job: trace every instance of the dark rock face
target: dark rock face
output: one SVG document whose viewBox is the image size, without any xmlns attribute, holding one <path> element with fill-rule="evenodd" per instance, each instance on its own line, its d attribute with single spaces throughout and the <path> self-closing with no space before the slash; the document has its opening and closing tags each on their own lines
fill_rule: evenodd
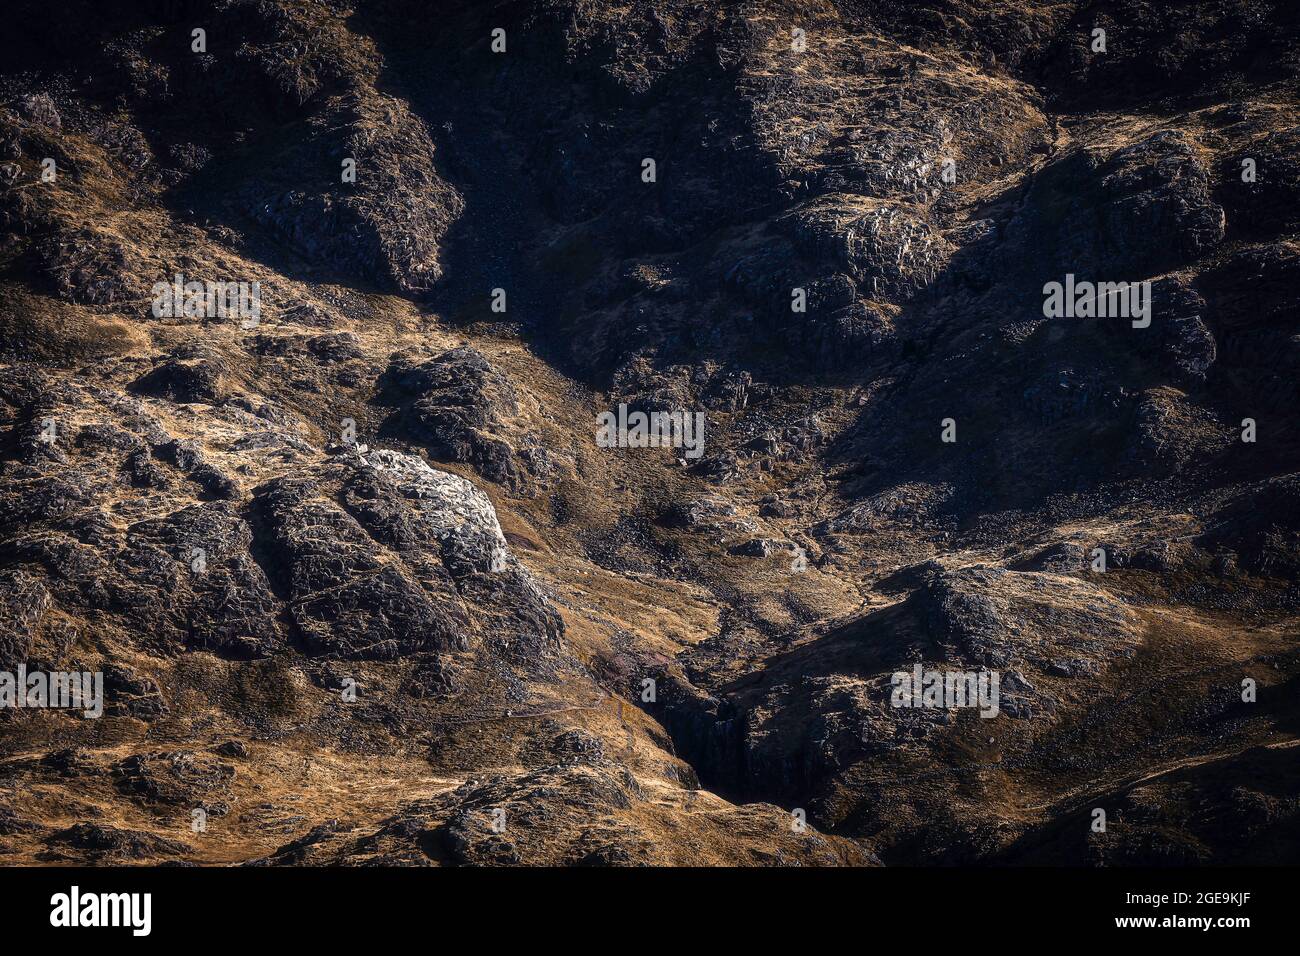
<svg viewBox="0 0 1300 956">
<path fill-rule="evenodd" d="M 222 815 L 230 809 L 220 798 L 229 794 L 229 782 L 235 775 L 235 768 L 208 755 L 185 751 L 174 751 L 132 755 L 111 768 L 115 784 L 120 791 L 145 804 L 192 808 L 202 806 L 209 814 Z"/>
<path fill-rule="evenodd" d="M 1076 10 L 1078 29 L 1067 31 L 1043 52 L 1044 82 L 1070 104 L 1084 102 L 1097 109 L 1155 103 L 1172 108 L 1188 108 L 1234 96 L 1235 79 L 1247 71 L 1267 82 L 1295 74 L 1290 55 L 1297 27 L 1296 12 L 1282 5 L 1262 7 L 1208 4 L 1170 5 L 1147 0 L 1124 0 L 1115 4 L 1085 3 Z M 1093 25 L 1124 36 L 1123 43 L 1110 44 L 1105 57 L 1090 53 Z"/>
<path fill-rule="evenodd" d="M 257 504 L 269 531 L 274 560 L 283 573 L 293 619 L 313 653 L 389 659 L 418 650 L 468 646 L 466 618 L 448 578 L 417 581 L 403 571 L 385 564 L 373 540 L 343 508 L 321 499 L 319 487 L 308 481 L 280 480 L 258 495 Z M 436 603 L 423 585 L 437 585 L 442 601 Z"/>
<path fill-rule="evenodd" d="M 1108 154 L 1078 149 L 1045 169 L 1033 182 L 1023 210 L 1008 226 L 1008 237 L 1041 263 L 1041 273 L 1061 279 L 1067 271 L 1089 280 L 1136 281 L 1198 257 L 1213 248 L 1224 236 L 1225 213 L 1212 196 L 1213 182 L 1194 141 L 1181 132 L 1169 131 L 1154 134 Z"/>
<path fill-rule="evenodd" d="M 400 408 L 388 421 L 387 429 L 404 434 L 427 449 L 435 459 L 471 464 L 484 478 L 518 491 L 524 482 L 526 465 L 511 445 L 496 434 L 505 428 L 505 421 L 519 415 L 518 397 L 512 385 L 479 353 L 469 348 L 458 348 L 425 362 L 415 362 L 409 356 L 395 355 L 386 373 L 387 387 Z"/>
<path fill-rule="evenodd" d="M 216 752 L 221 756 L 237 758 L 247 758 L 249 755 L 249 750 L 246 744 L 241 741 L 228 741 L 216 747 Z"/>
<path fill-rule="evenodd" d="M 120 566 L 134 587 L 118 599 L 140 609 L 172 606 L 171 628 L 184 643 L 235 658 L 264 657 L 274 652 L 285 640 L 277 603 L 265 574 L 251 554 L 253 531 L 232 505 L 223 501 L 187 507 L 160 520 L 143 521 L 129 528 Z M 178 605 L 174 595 L 185 588 L 193 595 L 190 602 Z"/>
<path fill-rule="evenodd" d="M 1132 614 L 1123 604 L 1099 590 L 1072 578 L 997 569 L 968 568 L 937 576 L 920 598 L 933 638 L 949 659 L 1000 668 L 1023 667 L 1027 664 L 1042 670 L 1061 669 L 1069 659 L 1105 660 L 1132 654 L 1137 646 L 1138 628 Z"/>
<path fill-rule="evenodd" d="M 183 843 L 141 831 L 120 829 L 91 823 L 80 823 L 50 836 L 48 843 L 58 851 L 83 855 L 95 861 L 127 861 L 179 856 L 187 853 L 191 849 Z"/>
<path fill-rule="evenodd" d="M 238 494 L 238 487 L 234 480 L 217 466 L 211 463 L 198 444 L 192 441 L 174 439 L 157 447 L 158 457 L 174 466 L 183 474 L 198 485 L 209 498 L 235 498 Z"/>
<path fill-rule="evenodd" d="M 1300 484 L 1294 476 L 1271 480 L 1236 496 L 1215 513 L 1206 530 L 1204 544 L 1207 549 L 1225 548 L 1237 556 L 1243 566 L 1263 575 L 1291 579 L 1300 568 Z"/>
<path fill-rule="evenodd" d="M 120 304 L 136 298 L 142 290 L 134 286 L 130 279 L 129 250 L 119 238 L 92 227 L 85 227 L 76 231 L 60 230 L 46 240 L 41 250 L 45 275 L 55 294 L 72 302 L 95 305 Z"/>
<path fill-rule="evenodd" d="M 1225 218 L 1222 208 L 1211 199 L 1212 178 L 1198 157 L 1195 143 L 1183 134 L 1159 133 L 1122 149 L 1098 172 L 1105 203 L 1099 230 L 1111 247 L 1100 251 L 1098 268 L 1107 272 L 1130 269 L 1143 273 L 1199 257 L 1223 239 Z"/>
<path fill-rule="evenodd" d="M 1229 211 L 1229 224 L 1233 230 L 1249 236 L 1271 237 L 1280 234 L 1294 234 L 1300 227 L 1300 162 L 1297 151 L 1300 146 L 1300 133 L 1292 129 L 1262 134 L 1222 161 L 1220 172 L 1224 202 Z M 1267 178 L 1260 175 L 1260 170 L 1267 170 Z"/>
<path fill-rule="evenodd" d="M 529 576 L 511 560 L 489 499 L 464 479 L 431 469 L 417 458 L 381 451 L 370 454 L 360 469 L 322 476 L 341 491 L 335 504 L 321 484 L 310 479 L 280 479 L 257 491 L 253 510 L 268 534 L 269 559 L 278 570 L 295 628 L 303 635 L 308 652 L 354 659 L 392 660 L 422 651 L 469 650 L 476 627 L 470 620 L 480 614 L 493 622 L 496 633 L 515 633 L 527 645 L 546 655 L 559 649 L 563 626 Z"/>
<path fill-rule="evenodd" d="M 464 207 L 462 197 L 436 172 L 434 145 L 424 124 L 401 102 L 364 87 L 344 93 L 326 113 L 305 121 L 305 137 L 271 161 L 280 169 L 320 169 L 320 182 L 304 189 L 302 180 L 251 183 L 241 196 L 246 214 L 306 258 L 407 294 L 428 292 L 443 272 L 437 257 L 440 240 Z M 355 162 L 356 182 L 343 182 L 344 159 Z"/>
<path fill-rule="evenodd" d="M 32 650 L 34 631 L 50 605 L 50 595 L 38 579 L 20 570 L 7 570 L 0 578 L 0 600 L 4 609 L 3 622 L 0 626 L 0 665 L 10 669 L 28 658 Z"/>
<path fill-rule="evenodd" d="M 223 371 L 219 363 L 205 359 L 190 361 L 172 359 L 165 362 L 141 377 L 133 386 L 133 390 L 144 393 L 160 395 L 177 402 L 214 402 L 222 397 L 221 380 Z"/>
</svg>

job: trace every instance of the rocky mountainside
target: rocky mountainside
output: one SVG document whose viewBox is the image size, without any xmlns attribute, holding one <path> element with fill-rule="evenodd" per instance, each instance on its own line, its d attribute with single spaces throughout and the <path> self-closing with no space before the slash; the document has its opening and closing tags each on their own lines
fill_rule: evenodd
<svg viewBox="0 0 1300 956">
<path fill-rule="evenodd" d="M 1284 0 L 441 0 L 8 0 L 0 68 L 0 672 L 102 674 L 103 714 L 46 706 L 0 706 L 0 863 L 759 865 L 1296 863 L 1300 844 L 1300 9 Z M 898 705 L 898 674 L 994 674 L 996 708 Z M 703 443 L 651 448 L 598 439 L 602 413 L 700 418 Z"/>
</svg>

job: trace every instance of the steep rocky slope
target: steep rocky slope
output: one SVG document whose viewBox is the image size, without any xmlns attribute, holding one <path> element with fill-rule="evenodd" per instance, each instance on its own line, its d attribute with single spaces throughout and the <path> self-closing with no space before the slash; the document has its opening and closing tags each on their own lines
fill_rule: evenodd
<svg viewBox="0 0 1300 956">
<path fill-rule="evenodd" d="M 12 0 L 0 93 L 0 669 L 102 671 L 104 716 L 0 708 L 0 861 L 300 864 L 735 864 L 1295 862 L 1300 851 L 1300 640 L 1300 295 L 1300 13 L 1280 0 L 1145 2 L 549 0 L 428 4 L 414 0 L 71 0 L 60 7 Z M 890 676 L 916 667 L 1000 673 L 999 713 L 893 706 Z M 617 407 L 705 415 L 704 452 L 600 446 L 596 416 Z M 1151 283 L 1141 314 L 1047 316 L 1046 284 Z M 256 314 L 154 307 L 172 282 L 257 283 Z"/>
</svg>

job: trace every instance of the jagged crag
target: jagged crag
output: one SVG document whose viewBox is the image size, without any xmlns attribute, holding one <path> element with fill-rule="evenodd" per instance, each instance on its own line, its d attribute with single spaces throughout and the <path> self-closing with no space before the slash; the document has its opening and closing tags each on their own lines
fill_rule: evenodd
<svg viewBox="0 0 1300 956">
<path fill-rule="evenodd" d="M 0 710 L 0 863 L 338 864 L 966 864 L 1293 863 L 1300 859 L 1300 394 L 1300 13 L 1285 0 L 937 0 L 440 2 L 400 0 L 8 0 L 0 19 L 0 668 L 103 671 L 105 714 Z M 889 676 L 915 665 L 1002 673 L 1000 714 L 891 708 Z M 617 406 L 707 413 L 705 455 L 596 446 L 596 414 Z M 1043 284 L 1065 278 L 1151 283 L 1152 321 L 1043 317 Z M 151 288 L 174 277 L 261 284 L 261 321 L 153 314 Z"/>
</svg>

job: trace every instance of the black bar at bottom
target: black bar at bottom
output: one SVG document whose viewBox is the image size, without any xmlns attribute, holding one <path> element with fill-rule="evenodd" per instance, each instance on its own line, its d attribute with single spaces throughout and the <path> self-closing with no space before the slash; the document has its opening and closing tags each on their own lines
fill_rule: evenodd
<svg viewBox="0 0 1300 956">
<path fill-rule="evenodd" d="M 431 946 L 465 946 L 467 933 L 500 944 L 502 940 L 664 942 L 688 931 L 694 942 L 711 935 L 730 941 L 790 925 L 804 937 L 851 927 L 866 946 L 893 939 L 1015 939 L 1019 933 L 1057 933 L 1057 938 L 1186 938 L 1194 933 L 1224 943 L 1259 930 L 1278 932 L 1295 925 L 1294 869 L 1104 869 L 640 870 L 544 870 L 197 868 L 0 869 L 0 886 L 8 924 L 23 939 L 29 934 L 87 942 L 112 939 L 129 946 L 159 942 L 237 943 L 244 941 L 373 945 L 377 937 L 425 939 Z M 116 894 L 148 894 L 148 935 L 143 935 L 144 898 Z M 71 922 L 112 922 L 116 914 L 118 926 L 71 926 Z"/>
</svg>

